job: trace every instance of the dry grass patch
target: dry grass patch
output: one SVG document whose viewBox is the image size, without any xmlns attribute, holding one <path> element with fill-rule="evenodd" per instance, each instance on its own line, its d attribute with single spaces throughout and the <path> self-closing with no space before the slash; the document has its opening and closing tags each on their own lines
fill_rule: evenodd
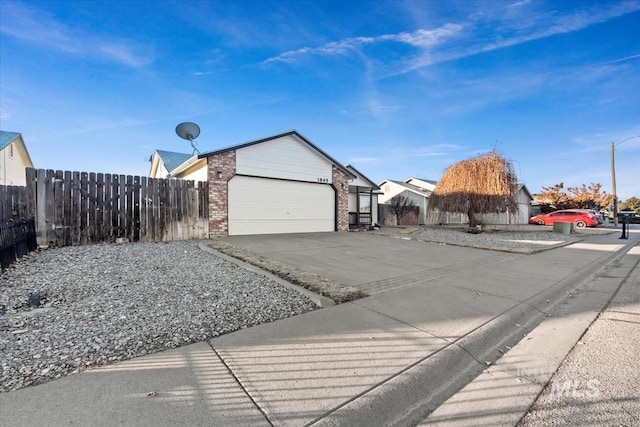
<svg viewBox="0 0 640 427">
<path fill-rule="evenodd" d="M 292 267 L 288 265 L 262 256 L 245 249 L 220 240 L 211 240 L 203 243 L 213 249 L 222 253 L 253 265 L 271 273 L 289 282 L 331 299 L 338 304 L 359 299 L 368 295 L 362 290 L 344 285 L 336 281 Z"/>
</svg>

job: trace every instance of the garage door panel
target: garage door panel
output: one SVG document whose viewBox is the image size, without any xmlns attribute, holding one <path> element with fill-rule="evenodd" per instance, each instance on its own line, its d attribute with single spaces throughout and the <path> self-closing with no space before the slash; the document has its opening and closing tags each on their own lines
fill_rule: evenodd
<svg viewBox="0 0 640 427">
<path fill-rule="evenodd" d="M 264 234 L 293 233 L 302 232 L 320 232 L 335 231 L 335 197 L 333 189 L 328 185 L 251 177 L 235 176 L 229 183 L 229 235 Z"/>
</svg>

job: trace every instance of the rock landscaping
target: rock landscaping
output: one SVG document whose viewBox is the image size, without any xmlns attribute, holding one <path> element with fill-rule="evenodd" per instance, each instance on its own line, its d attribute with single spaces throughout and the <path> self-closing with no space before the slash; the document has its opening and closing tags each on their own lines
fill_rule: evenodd
<svg viewBox="0 0 640 427">
<path fill-rule="evenodd" d="M 50 249 L 33 253 L 0 275 L 0 393 L 40 383 L 82 370 L 200 341 L 243 328 L 300 314 L 317 308 L 311 301 L 296 291 L 288 289 L 265 277 L 243 269 L 198 248 L 197 242 L 107 244 Z"/>
</svg>

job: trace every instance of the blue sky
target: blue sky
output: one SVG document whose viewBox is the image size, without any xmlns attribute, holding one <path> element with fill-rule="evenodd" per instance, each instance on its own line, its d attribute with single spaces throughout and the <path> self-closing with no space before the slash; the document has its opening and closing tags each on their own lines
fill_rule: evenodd
<svg viewBox="0 0 640 427">
<path fill-rule="evenodd" d="M 203 129 L 196 145 L 206 151 L 295 129 L 340 161 L 351 164 L 375 181 L 413 177 L 439 179 L 448 164 L 495 149 L 513 161 L 520 180 L 533 192 L 559 182 L 572 186 L 600 182 L 611 192 L 610 144 L 640 134 L 640 1 L 632 1 L 350 1 L 213 1 L 0 1 L 0 129 L 22 133 L 37 168 L 147 175 L 154 148 L 191 153 L 190 145 L 173 133 L 177 123 L 194 120 Z M 615 147 L 618 198 L 640 197 L 640 138 L 632 138 Z"/>
</svg>

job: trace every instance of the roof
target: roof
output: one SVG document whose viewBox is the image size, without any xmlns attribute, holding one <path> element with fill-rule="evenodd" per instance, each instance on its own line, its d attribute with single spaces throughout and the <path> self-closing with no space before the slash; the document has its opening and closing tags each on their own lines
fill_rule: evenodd
<svg viewBox="0 0 640 427">
<path fill-rule="evenodd" d="M 378 185 L 382 186 L 384 182 L 390 182 L 398 185 L 408 190 L 426 197 L 430 196 L 432 192 L 428 190 L 409 184 L 406 183 L 402 181 L 390 180 L 384 180 Z"/>
<path fill-rule="evenodd" d="M 7 146 L 14 140 L 20 136 L 20 133 L 7 131 L 0 131 L 0 150 L 6 147 Z"/>
<path fill-rule="evenodd" d="M 352 165 L 348 164 L 347 166 L 346 164 L 346 168 L 351 170 L 357 174 L 359 178 L 360 178 L 366 181 L 371 184 L 371 187 L 376 190 L 380 190 L 381 189 L 377 185 L 358 170 L 354 167 Z"/>
<path fill-rule="evenodd" d="M 521 189 L 526 192 L 526 193 L 531 200 L 533 200 L 533 196 L 532 195 L 524 183 L 518 183 L 517 186 L 516 192 L 520 191 Z"/>
<path fill-rule="evenodd" d="M 19 152 L 21 152 L 23 157 L 23 162 L 26 167 L 34 167 L 33 162 L 28 151 L 21 134 L 17 132 L 5 131 L 0 131 L 0 150 L 1 150 L 8 146 L 16 140 Z"/>
<path fill-rule="evenodd" d="M 216 155 L 240 149 L 251 146 L 270 141 L 287 136 L 293 135 L 300 139 L 308 145 L 319 154 L 324 157 L 337 167 L 350 176 L 356 179 L 356 176 L 344 166 L 338 162 L 302 135 L 297 130 L 292 130 L 260 139 L 259 139 L 246 142 L 199 154 L 197 158 L 207 158 Z"/>
<path fill-rule="evenodd" d="M 156 150 L 156 151 L 166 167 L 167 171 L 171 171 L 181 165 L 192 157 L 190 154 L 174 152 L 162 150 Z"/>
<path fill-rule="evenodd" d="M 431 184 L 436 185 L 437 183 L 437 181 L 433 180 L 431 180 L 420 178 L 411 177 L 404 181 L 406 182 L 412 180 L 416 180 L 425 182 Z"/>
</svg>

